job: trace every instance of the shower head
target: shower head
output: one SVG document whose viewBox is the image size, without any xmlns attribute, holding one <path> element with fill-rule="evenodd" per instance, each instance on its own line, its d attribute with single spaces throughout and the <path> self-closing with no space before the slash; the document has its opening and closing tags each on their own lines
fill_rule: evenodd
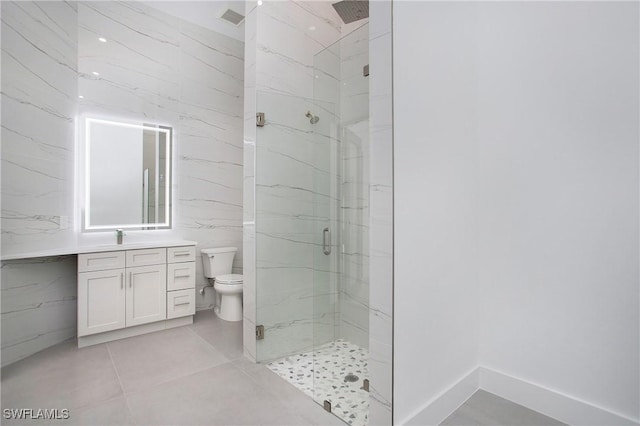
<svg viewBox="0 0 640 426">
<path fill-rule="evenodd" d="M 306 111 L 308 112 L 304 115 L 310 119 L 310 123 L 312 124 L 316 124 L 319 120 L 319 117 L 312 114 L 311 111 Z"/>
<path fill-rule="evenodd" d="M 369 17 L 369 0 L 343 0 L 332 5 L 345 24 Z"/>
</svg>

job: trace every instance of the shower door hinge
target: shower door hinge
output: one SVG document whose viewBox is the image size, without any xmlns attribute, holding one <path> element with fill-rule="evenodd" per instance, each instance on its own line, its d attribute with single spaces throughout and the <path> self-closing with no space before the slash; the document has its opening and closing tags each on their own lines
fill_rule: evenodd
<svg viewBox="0 0 640 426">
<path fill-rule="evenodd" d="M 256 125 L 259 127 L 263 127 L 265 124 L 265 113 L 261 112 L 257 112 L 259 113 L 256 113 Z"/>
<path fill-rule="evenodd" d="M 263 325 L 259 325 L 257 326 L 256 327 L 256 340 L 260 340 L 264 339 L 264 334 L 265 332 L 264 327 Z"/>
<path fill-rule="evenodd" d="M 369 392 L 369 379 L 364 379 L 363 381 L 363 385 L 361 389 L 365 390 L 365 391 Z"/>
<path fill-rule="evenodd" d="M 363 76 L 368 77 L 369 75 L 369 64 L 368 64 L 363 67 Z"/>
<path fill-rule="evenodd" d="M 324 400 L 323 404 L 324 410 L 330 413 L 331 413 L 331 402 L 327 400 Z"/>
</svg>

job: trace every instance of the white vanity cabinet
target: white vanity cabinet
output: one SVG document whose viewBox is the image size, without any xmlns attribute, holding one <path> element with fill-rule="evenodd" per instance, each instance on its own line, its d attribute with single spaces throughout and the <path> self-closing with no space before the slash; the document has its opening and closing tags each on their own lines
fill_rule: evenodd
<svg viewBox="0 0 640 426">
<path fill-rule="evenodd" d="M 195 313 L 195 246 L 185 246 L 181 247 L 168 247 L 78 254 L 78 343 L 80 347 L 187 324 L 192 323 L 192 317 Z"/>
<path fill-rule="evenodd" d="M 167 267 L 167 317 L 169 319 L 195 314 L 195 277 L 196 273 L 195 264 L 195 247 L 176 247 L 167 249 L 168 264 Z"/>
</svg>

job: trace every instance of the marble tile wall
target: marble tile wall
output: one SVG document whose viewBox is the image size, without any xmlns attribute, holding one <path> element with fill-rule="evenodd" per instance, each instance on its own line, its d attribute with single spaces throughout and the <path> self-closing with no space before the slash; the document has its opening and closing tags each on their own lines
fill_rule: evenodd
<svg viewBox="0 0 640 426">
<path fill-rule="evenodd" d="M 6 261 L 2 262 L 1 271 L 1 300 L 2 366 L 7 365 L 41 350 L 75 336 L 76 328 L 77 282 L 76 284 L 77 265 L 76 256 L 53 257 Z"/>
<path fill-rule="evenodd" d="M 393 342 L 393 162 L 392 63 L 392 1 L 376 1 L 370 3 L 370 25 L 369 29 L 370 63 L 370 155 L 369 159 L 370 183 L 369 188 L 370 220 L 369 243 L 370 251 L 369 276 L 370 280 L 369 339 L 370 406 L 369 425 L 386 425 L 393 424 L 392 412 Z"/>
<path fill-rule="evenodd" d="M 340 43 L 340 113 L 341 143 L 341 204 L 340 209 L 342 253 L 339 301 L 340 307 L 340 337 L 367 350 L 369 346 L 369 178 L 369 78 L 363 75 L 363 67 L 369 63 L 369 26 L 362 26 L 343 37 Z M 365 21 L 361 21 L 359 25 L 364 25 Z"/>
<path fill-rule="evenodd" d="M 76 71 L 77 65 L 77 4 L 72 2 L 2 2 L 2 213 L 2 249 L 4 253 L 53 248 L 59 245 L 72 242 L 74 238 L 72 226 L 73 208 L 75 117 L 77 105 Z"/>
<path fill-rule="evenodd" d="M 196 240 L 199 247 L 234 246 L 240 248 L 234 263 L 234 272 L 242 272 L 242 177 L 243 163 L 242 122 L 244 51 L 243 43 L 135 2 L 2 2 L 2 254 L 46 249 L 73 244 L 78 237 L 73 228 L 74 204 L 75 116 L 85 114 L 114 118 L 137 119 L 171 125 L 175 132 L 173 192 L 174 196 L 174 228 L 164 232 L 163 237 Z M 68 312 L 46 310 L 60 293 L 42 290 L 65 285 L 71 279 L 75 290 L 75 276 L 66 269 L 75 264 L 75 256 L 38 260 L 38 274 L 29 262 L 2 263 L 3 319 L 2 360 L 4 365 L 75 334 L 75 302 L 63 304 Z M 197 293 L 197 310 L 213 307 L 213 292 L 208 291 L 204 299 Z M 197 288 L 206 285 L 199 256 L 197 260 Z M 4 295 L 28 285 L 28 299 Z M 27 305 L 35 308 L 19 317 L 12 313 Z M 33 327 L 22 327 L 30 317 Z M 100 43 L 97 37 L 106 37 L 108 43 Z"/>
<path fill-rule="evenodd" d="M 73 217 L 74 203 L 75 117 L 77 109 L 77 4 L 73 2 L 1 2 L 2 78 L 1 82 L 2 140 L 1 156 L 2 254 L 50 249 L 74 242 Z M 1 283 L 2 364 L 3 366 L 76 335 L 76 295 L 75 256 L 18 261 L 2 262 Z"/>
</svg>

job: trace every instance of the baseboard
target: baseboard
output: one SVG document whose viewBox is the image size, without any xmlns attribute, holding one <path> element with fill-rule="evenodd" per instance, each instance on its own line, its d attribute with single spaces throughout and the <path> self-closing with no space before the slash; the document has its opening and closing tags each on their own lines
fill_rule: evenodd
<svg viewBox="0 0 640 426">
<path fill-rule="evenodd" d="M 425 404 L 406 419 L 397 423 L 401 425 L 414 425 L 427 426 L 438 425 L 467 400 L 476 390 L 481 389 L 513 402 L 519 404 L 570 425 L 583 426 L 640 426 L 640 422 L 625 416 L 532 383 L 486 367 L 478 367 L 464 376 L 449 388 Z"/>
<path fill-rule="evenodd" d="M 432 399 L 411 415 L 404 421 L 400 421 L 399 424 L 404 425 L 416 425 L 425 426 L 438 425 L 467 400 L 472 395 L 478 390 L 479 384 L 479 379 L 478 368 L 475 368 L 456 382 L 456 383 L 436 397 Z"/>
<path fill-rule="evenodd" d="M 479 367 L 479 387 L 486 391 L 571 425 L 588 426 L 617 426 L 628 425 L 639 426 L 638 422 L 624 416 L 593 405 L 564 394 L 554 391 L 532 383 L 485 367 Z"/>
</svg>

